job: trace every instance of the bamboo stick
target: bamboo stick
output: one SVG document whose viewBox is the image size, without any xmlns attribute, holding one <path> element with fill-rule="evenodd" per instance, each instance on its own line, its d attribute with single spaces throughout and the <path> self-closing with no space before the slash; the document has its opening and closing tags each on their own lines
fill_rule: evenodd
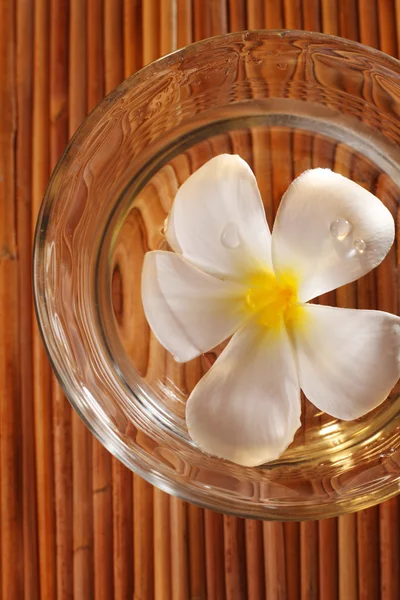
<svg viewBox="0 0 400 600">
<path fill-rule="evenodd" d="M 275 208 L 273 184 L 273 168 L 272 161 L 264 158 L 271 155 L 272 145 L 276 138 L 276 134 L 268 128 L 252 128 L 250 134 L 252 139 L 249 145 L 251 148 L 251 156 L 248 157 L 252 164 L 253 169 L 265 208 L 266 216 L 270 229 L 272 229 L 273 222 L 275 214 Z M 236 140 L 238 135 L 236 132 L 235 136 Z"/>
<path fill-rule="evenodd" d="M 181 48 L 187 45 L 192 42 L 193 38 L 193 25 L 192 21 L 193 17 L 192 12 L 192 4 L 191 0 L 177 0 L 177 13 L 176 17 L 177 23 L 177 47 Z"/>
<path fill-rule="evenodd" d="M 143 64 L 146 65 L 160 56 L 160 42 L 159 38 L 160 30 L 160 20 L 158 0 L 146 0 L 142 5 L 142 29 L 144 33 L 142 38 L 143 42 Z"/>
<path fill-rule="evenodd" d="M 177 12 L 176 0 L 160 0 L 160 57 L 177 49 L 178 26 L 177 21 Z"/>
<path fill-rule="evenodd" d="M 198 41 L 205 38 L 212 36 L 211 16 L 209 3 L 205 4 L 203 0 L 192 0 L 193 12 L 193 33 L 194 41 Z"/>
<path fill-rule="evenodd" d="M 92 459 L 92 490 L 93 512 L 93 543 L 94 595 L 96 600 L 107 600 L 113 596 L 114 584 L 113 550 L 113 496 L 117 492 L 113 489 L 112 466 L 111 456 L 105 448 L 93 437 L 91 441 Z M 131 535 L 128 530 L 127 535 Z"/>
<path fill-rule="evenodd" d="M 265 3 L 261 0 L 247 0 L 247 25 L 248 29 L 257 29 L 262 28 L 265 20 Z"/>
<path fill-rule="evenodd" d="M 15 153 L 15 139 L 17 122 L 16 103 L 15 56 L 15 2 L 0 3 L 0 72 L 4 79 L 4 86 L 0 86 L 0 172 L 2 176 L 0 183 L 0 209 L 1 213 L 0 232 L 0 323 L 1 327 L 0 350 L 0 513 L 1 520 L 0 541 L 0 557 L 1 597 L 5 600 L 10 597 L 22 600 L 24 592 L 23 587 L 24 566 L 23 562 L 22 457 L 20 451 L 20 442 L 22 430 L 19 349 L 18 297 L 19 260 L 17 256 L 16 206 Z"/>
<path fill-rule="evenodd" d="M 301 565 L 301 600 L 318 600 L 319 596 L 319 580 L 318 557 L 318 523 L 314 521 L 300 522 L 300 543 Z"/>
<path fill-rule="evenodd" d="M 134 497 L 133 501 L 134 537 L 134 600 L 152 600 L 154 597 L 154 574 L 153 557 L 154 553 L 153 534 L 153 489 L 151 485 L 137 475 L 134 475 Z"/>
<path fill-rule="evenodd" d="M 266 19 L 265 17 L 267 27 L 273 29 L 282 29 L 284 26 L 284 15 L 283 13 L 284 9 L 282 0 L 272 0 L 266 4 Z"/>
<path fill-rule="evenodd" d="M 64 396 L 54 375 L 52 379 L 54 468 L 56 520 L 57 552 L 56 556 L 57 570 L 57 598 L 60 600 L 67 597 L 72 597 L 73 591 L 73 582 L 71 576 L 73 568 L 73 551 L 72 528 L 73 511 L 72 502 L 71 408 Z M 68 2 L 64 0 L 51 0 L 50 47 L 50 169 L 54 168 L 68 141 Z"/>
<path fill-rule="evenodd" d="M 94 586 L 94 591 L 96 599 L 112 597 L 113 591 L 113 557 L 111 551 L 114 541 L 114 552 L 118 557 L 121 544 L 120 538 L 114 539 L 113 534 L 113 494 L 111 457 L 97 440 L 92 439 L 92 484 L 93 506 L 93 566 L 95 575 Z M 110 35 L 118 19 L 108 5 L 105 9 L 101 0 L 87 0 L 87 111 L 91 110 L 99 103 L 104 95 L 107 76 L 108 91 L 113 87 L 115 76 L 112 66 L 108 60 L 108 70 L 104 63 L 104 49 L 110 53 Z M 123 564 L 118 564 L 121 580 L 115 581 L 115 598 L 119 597 L 120 590 L 125 584 Z M 108 8 L 107 17 L 112 20 L 107 27 L 107 32 L 103 30 L 104 25 L 105 13 Z M 122 57 L 118 57 L 116 63 L 117 78 L 120 74 Z M 117 528 L 121 520 L 120 512 L 114 515 Z M 131 572 L 131 562 L 128 570 Z M 117 480 L 117 486 L 121 483 Z"/>
<path fill-rule="evenodd" d="M 339 35 L 339 7 L 337 2 L 333 2 L 330 0 L 321 0 L 321 15 L 322 31 L 327 34 L 334 35 Z"/>
<path fill-rule="evenodd" d="M 187 504 L 175 497 L 170 497 L 170 525 L 172 534 L 171 537 L 171 568 L 172 590 L 172 598 L 179 600 L 186 600 L 189 596 L 189 575 L 188 552 L 188 543 Z"/>
<path fill-rule="evenodd" d="M 105 84 L 105 93 L 108 93 L 121 83 L 124 77 L 123 31 L 123 0 L 104 0 L 104 30 Z"/>
<path fill-rule="evenodd" d="M 353 40 L 357 41 L 359 38 L 359 14 L 357 8 L 357 0 L 339 0 L 339 12 L 340 34 L 343 37 Z"/>
<path fill-rule="evenodd" d="M 301 4 L 301 0 L 283 0 L 284 12 L 284 27 L 287 29 L 303 29 L 302 15 Z"/>
<path fill-rule="evenodd" d="M 104 95 L 104 48 L 103 29 L 104 13 L 102 0 L 87 0 L 87 111 L 90 111 L 100 102 Z"/>
<path fill-rule="evenodd" d="M 169 600 L 172 598 L 171 575 L 172 545 L 172 539 L 175 535 L 173 528 L 171 536 L 170 517 L 170 497 L 161 490 L 154 488 L 153 492 L 154 504 L 154 514 L 153 518 L 154 524 L 154 594 L 155 600 Z"/>
<path fill-rule="evenodd" d="M 204 515 L 204 510 L 192 504 L 188 504 L 189 550 L 190 593 L 192 598 L 197 598 L 200 600 L 204 600 L 207 598 L 206 593 L 205 555 Z"/>
<path fill-rule="evenodd" d="M 319 597 L 325 600 L 337 600 L 338 596 L 338 554 L 337 531 L 337 519 L 325 519 L 318 522 L 319 534 Z"/>
<path fill-rule="evenodd" d="M 122 467 L 101 444 L 93 439 L 92 446 L 93 474 L 93 509 L 94 543 L 95 600 L 105 600 L 111 597 L 115 588 L 119 582 L 115 581 L 114 586 L 114 571 L 119 567 L 124 573 L 131 565 L 127 567 L 123 557 L 118 554 L 120 561 L 116 562 L 117 557 L 112 553 L 114 534 L 113 504 L 119 503 L 118 492 L 121 486 Z M 123 77 L 124 66 L 123 47 L 123 9 L 122 0 L 104 0 L 104 90 L 106 94 L 110 92 L 120 83 Z M 114 542 L 120 546 L 129 546 L 132 532 L 128 530 L 118 530 L 118 537 Z M 101 63 L 99 59 L 95 65 L 92 57 L 92 68 L 101 69 Z M 102 19 L 98 14 L 97 28 L 101 31 Z M 113 489 L 113 475 L 117 488 Z M 127 535 L 127 541 L 122 540 Z"/>
<path fill-rule="evenodd" d="M 73 512 L 72 499 L 73 495 L 72 484 L 72 454 L 71 431 L 71 408 L 63 394 L 57 381 L 53 377 L 53 387 L 52 394 L 53 398 L 54 454 L 55 494 L 56 520 L 57 550 L 56 558 L 57 562 L 57 598 L 60 600 L 71 597 L 73 593 L 73 581 L 71 575 L 73 568 L 73 539 L 72 534 Z"/>
<path fill-rule="evenodd" d="M 228 29 L 228 22 L 227 1 L 221 1 L 217 2 L 210 3 L 211 15 L 211 35 L 219 35 L 227 33 Z"/>
<path fill-rule="evenodd" d="M 245 534 L 246 556 L 247 596 L 248 600 L 257 600 L 265 598 L 264 556 L 263 545 L 263 523 L 255 520 L 245 520 Z"/>
<path fill-rule="evenodd" d="M 242 31 L 246 29 L 246 0 L 229 0 L 228 8 L 229 10 L 229 19 L 228 28 L 230 32 Z"/>
<path fill-rule="evenodd" d="M 53 170 L 62 153 L 68 140 L 68 0 L 51 0 L 50 13 L 51 17 L 50 26 L 50 135 L 50 169 Z"/>
<path fill-rule="evenodd" d="M 293 131 L 293 140 L 292 144 L 293 148 L 293 178 L 297 177 L 306 170 L 318 166 L 314 157 L 318 156 L 318 163 L 321 158 L 318 153 L 317 147 L 315 144 L 315 137 L 304 131 L 298 130 Z"/>
<path fill-rule="evenodd" d="M 21 456 L 19 446 L 21 435 L 21 413 L 18 368 L 19 355 L 18 348 L 18 266 L 16 255 L 16 244 L 14 224 L 15 196 L 13 169 L 10 164 L 13 158 L 13 130 L 7 132 L 1 122 L 1 136 L 0 149 L 2 156 L 2 173 L 6 172 L 1 195 L 2 226 L 0 232 L 2 255 L 0 266 L 0 321 L 2 332 L 0 347 L 0 448 L 1 489 L 0 506 L 1 524 L 1 570 L 2 598 L 23 598 L 23 581 L 24 567 L 22 559 L 23 540 L 22 483 Z M 13 128 L 15 123 L 11 110 L 6 109 L 3 114 L 11 118 L 10 124 Z"/>
<path fill-rule="evenodd" d="M 357 514 L 342 515 L 338 519 L 338 529 L 339 583 L 339 600 L 359 600 L 358 589 L 357 562 Z"/>
<path fill-rule="evenodd" d="M 322 23 L 322 14 L 321 9 L 320 0 L 302 0 L 303 27 L 303 29 L 310 31 L 321 31 Z"/>
<path fill-rule="evenodd" d="M 40 584 L 40 592 L 42 600 L 53 600 L 57 597 L 56 586 L 56 531 L 54 507 L 54 472 L 53 467 L 51 373 L 37 326 L 34 321 L 33 332 L 34 410 L 36 455 L 36 490 L 37 496 Z M 32 225 L 34 229 L 38 211 L 49 177 L 49 77 L 49 0 L 37 0 L 34 9 L 34 77 L 32 157 Z"/>
<path fill-rule="evenodd" d="M 224 539 L 223 516 L 210 510 L 204 510 L 206 562 L 207 600 L 223 600 L 225 596 L 224 567 Z"/>
<path fill-rule="evenodd" d="M 142 36 L 143 38 L 142 23 L 142 0 L 124 0 L 124 10 L 123 14 L 124 32 L 124 78 L 128 77 L 142 67 L 143 61 Z"/>
<path fill-rule="evenodd" d="M 108 596 L 118 600 L 124 600 L 132 597 L 133 585 L 133 567 L 133 502 L 132 473 L 119 461 L 113 459 L 112 466 L 113 513 L 113 542 L 114 568 L 113 572 L 114 578 L 114 595 Z M 111 555 L 111 547 L 107 550 Z"/>
<path fill-rule="evenodd" d="M 91 441 L 88 431 L 78 415 L 74 412 L 72 418 L 72 429 L 73 489 L 73 579 L 74 597 L 94 598 L 93 545 L 93 531 L 91 490 Z"/>
<path fill-rule="evenodd" d="M 244 520 L 236 517 L 224 515 L 224 543 L 226 599 L 231 600 L 248 597 L 247 591 L 246 572 L 246 557 Z"/>
<path fill-rule="evenodd" d="M 364 510 L 360 511 L 357 515 L 358 566 L 359 595 L 362 600 L 374 600 L 379 597 L 380 589 L 380 571 L 379 548 L 379 534 L 378 521 L 379 511 L 377 506 Z"/>
<path fill-rule="evenodd" d="M 31 263 L 31 229 L 32 217 L 31 194 L 32 175 L 31 164 L 31 145 L 25 142 L 32 139 L 33 49 L 33 3 L 18 0 L 16 8 L 16 81 L 18 124 L 16 135 L 16 179 L 18 183 L 16 190 L 17 212 L 17 241 L 19 257 L 19 339 L 21 383 L 22 424 L 23 516 L 23 562 L 24 572 L 23 579 L 25 600 L 39 600 L 39 582 L 37 510 L 35 483 L 35 445 L 34 432 L 32 348 Z"/>
<path fill-rule="evenodd" d="M 378 14 L 379 36 L 379 48 L 383 51 L 395 57 L 398 57 L 398 48 L 396 32 L 395 7 L 395 0 L 380 0 L 377 2 Z"/>
<path fill-rule="evenodd" d="M 90 433 L 75 411 L 72 415 L 72 444 L 73 478 L 73 572 L 74 597 L 94 598 L 93 555 L 93 514 L 92 491 L 92 441 Z M 87 105 L 86 40 L 87 27 L 86 22 L 86 3 L 79 0 L 70 0 L 70 24 L 69 83 L 69 133 L 71 137 L 85 117 Z"/>
<path fill-rule="evenodd" d="M 86 116 L 87 112 L 87 44 L 86 40 L 89 27 L 87 23 L 86 0 L 69 0 L 70 4 L 69 21 L 69 129 L 69 137 L 73 135 Z"/>
<path fill-rule="evenodd" d="M 398 497 L 395 497 L 379 506 L 380 517 L 380 561 L 381 579 L 380 594 L 381 600 L 397 600 L 400 596 L 400 571 L 399 566 L 400 544 L 398 528 L 400 514 Z"/>
<path fill-rule="evenodd" d="M 272 166 L 272 199 L 274 218 L 283 195 L 294 178 L 294 174 L 292 168 L 292 133 L 289 128 L 279 127 L 273 127 L 270 133 L 270 147 L 274 149 L 275 157 Z"/>
<path fill-rule="evenodd" d="M 266 595 L 268 599 L 275 600 L 287 597 L 287 581 L 285 555 L 285 548 L 284 527 L 283 523 L 275 522 L 265 522 L 263 525 L 264 549 L 265 579 Z"/>
<path fill-rule="evenodd" d="M 287 580 L 287 600 L 299 600 L 301 591 L 300 564 L 300 524 L 295 522 L 289 522 L 284 524 L 285 557 Z"/>
<path fill-rule="evenodd" d="M 375 48 L 378 48 L 379 44 L 378 21 L 378 17 L 377 6 L 374 0 L 359 0 L 358 10 L 359 16 L 359 23 L 360 39 L 363 43 Z"/>
</svg>

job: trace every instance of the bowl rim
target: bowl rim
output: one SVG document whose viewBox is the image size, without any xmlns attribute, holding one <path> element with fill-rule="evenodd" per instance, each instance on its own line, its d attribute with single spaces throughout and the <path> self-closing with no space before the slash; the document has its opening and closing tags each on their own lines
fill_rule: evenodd
<svg viewBox="0 0 400 600">
<path fill-rule="evenodd" d="M 38 225 L 48 196 L 47 192 L 65 156 L 76 143 L 80 137 L 85 137 L 86 132 L 89 128 L 90 123 L 103 106 L 108 104 L 126 88 L 131 86 L 168 65 L 178 62 L 188 55 L 194 54 L 211 43 L 225 40 L 229 42 L 233 41 L 242 42 L 251 40 L 253 36 L 258 36 L 274 38 L 298 39 L 330 42 L 340 45 L 342 49 L 362 50 L 371 54 L 377 59 L 381 59 L 385 66 L 396 72 L 400 76 L 400 60 L 379 50 L 365 44 L 335 35 L 304 30 L 290 29 L 246 29 L 240 31 L 212 36 L 186 45 L 154 60 L 139 69 L 126 78 L 103 98 L 86 116 L 68 142 L 51 175 L 39 210 L 34 235 L 36 240 Z"/>
</svg>

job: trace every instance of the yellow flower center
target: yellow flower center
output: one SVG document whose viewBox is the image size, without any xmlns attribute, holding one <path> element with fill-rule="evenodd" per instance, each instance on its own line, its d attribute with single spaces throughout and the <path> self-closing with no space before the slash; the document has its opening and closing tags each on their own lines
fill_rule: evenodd
<svg viewBox="0 0 400 600">
<path fill-rule="evenodd" d="M 296 278 L 288 274 L 278 280 L 273 273 L 268 272 L 264 272 L 253 275 L 248 281 L 248 288 L 245 296 L 246 308 L 254 314 L 260 324 L 269 328 L 276 328 L 280 326 L 283 320 L 287 325 L 300 317 L 301 307 L 298 303 L 297 296 L 297 285 Z"/>
</svg>

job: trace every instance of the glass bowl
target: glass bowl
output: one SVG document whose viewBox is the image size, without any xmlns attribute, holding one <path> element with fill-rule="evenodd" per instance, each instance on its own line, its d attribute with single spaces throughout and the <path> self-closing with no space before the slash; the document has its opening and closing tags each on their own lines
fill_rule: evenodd
<svg viewBox="0 0 400 600">
<path fill-rule="evenodd" d="M 341 422 L 318 411 L 303 398 L 302 426 L 290 447 L 279 460 L 256 468 L 246 468 L 203 454 L 189 439 L 184 418 L 187 395 L 221 351 L 220 347 L 187 364 L 177 364 L 152 335 L 143 313 L 140 284 L 143 258 L 148 249 L 167 249 L 162 227 L 178 188 L 189 175 L 212 157 L 224 152 L 240 154 L 256 173 L 270 227 L 282 195 L 294 177 L 310 167 L 329 167 L 377 194 L 397 219 L 400 179 L 400 63 L 382 53 L 350 41 L 312 33 L 288 31 L 248 31 L 205 40 L 158 60 L 123 82 L 88 117 L 70 143 L 53 174 L 39 215 L 34 248 L 34 290 L 38 319 L 51 362 L 69 400 L 96 437 L 127 466 L 161 489 L 207 507 L 232 514 L 267 519 L 292 520 L 326 517 L 363 508 L 396 494 L 400 483 L 399 385 L 377 410 L 354 422 Z M 346 307 L 377 308 L 398 314 L 398 250 L 396 242 L 385 261 L 370 275 L 319 299 L 323 303 Z"/>
</svg>

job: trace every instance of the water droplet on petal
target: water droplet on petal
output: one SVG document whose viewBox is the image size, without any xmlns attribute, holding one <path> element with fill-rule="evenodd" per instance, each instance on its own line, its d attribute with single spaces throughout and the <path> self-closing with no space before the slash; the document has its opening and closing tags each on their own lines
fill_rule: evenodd
<svg viewBox="0 0 400 600">
<path fill-rule="evenodd" d="M 354 247 L 357 251 L 358 253 L 363 254 L 366 248 L 366 244 L 364 240 L 360 239 L 356 239 L 355 241 L 354 239 Z"/>
<path fill-rule="evenodd" d="M 340 241 L 344 240 L 352 231 L 352 227 L 351 223 L 344 219 L 340 218 L 332 222 L 330 226 L 330 231 L 333 237 L 334 237 Z"/>
<path fill-rule="evenodd" d="M 240 244 L 240 240 L 239 233 L 238 229 L 235 223 L 228 223 L 223 230 L 221 234 L 221 242 L 224 247 L 231 249 L 237 248 Z"/>
</svg>

